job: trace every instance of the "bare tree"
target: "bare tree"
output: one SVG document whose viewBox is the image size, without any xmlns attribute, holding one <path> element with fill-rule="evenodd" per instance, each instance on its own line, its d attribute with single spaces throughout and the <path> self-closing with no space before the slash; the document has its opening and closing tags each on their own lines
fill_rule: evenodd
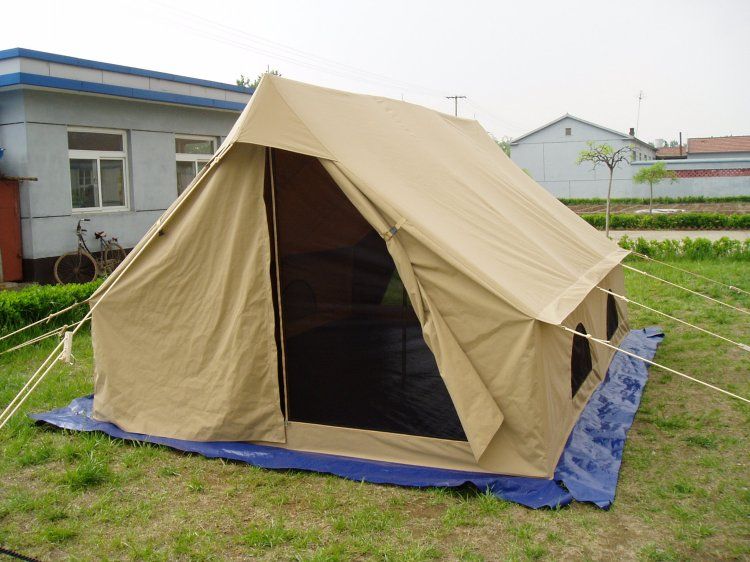
<svg viewBox="0 0 750 562">
<path fill-rule="evenodd" d="M 606 203 L 605 220 L 605 234 L 609 237 L 611 191 L 614 171 L 622 162 L 629 162 L 629 156 L 632 150 L 632 146 L 624 146 L 616 150 L 609 144 L 599 144 L 589 141 L 586 148 L 579 153 L 576 163 L 580 165 L 584 162 L 591 162 L 594 170 L 599 165 L 605 165 L 609 171 L 609 179 Z"/>
</svg>

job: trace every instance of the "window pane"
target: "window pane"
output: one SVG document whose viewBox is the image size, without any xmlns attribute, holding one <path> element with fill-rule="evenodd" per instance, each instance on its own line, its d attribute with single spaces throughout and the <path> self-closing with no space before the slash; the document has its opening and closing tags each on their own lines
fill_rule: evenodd
<svg viewBox="0 0 750 562">
<path fill-rule="evenodd" d="M 74 150 L 87 150 L 110 151 L 123 151 L 123 135 L 115 133 L 77 132 L 68 131 L 68 139 L 69 149 Z"/>
<path fill-rule="evenodd" d="M 210 140 L 189 139 L 183 138 L 175 138 L 175 147 L 176 153 L 185 154 L 213 154 L 214 150 L 214 142 Z"/>
<path fill-rule="evenodd" d="M 124 162 L 121 160 L 107 160 L 103 159 L 100 162 L 101 178 L 102 206 L 107 207 L 125 206 L 124 177 Z"/>
<path fill-rule="evenodd" d="M 97 168 L 97 160 L 70 159 L 71 188 L 73 208 L 84 208 L 99 207 L 99 202 Z"/>
<path fill-rule="evenodd" d="M 187 161 L 177 161 L 177 180 L 178 194 L 181 194 L 189 185 L 195 176 L 196 174 L 193 162 Z"/>
</svg>

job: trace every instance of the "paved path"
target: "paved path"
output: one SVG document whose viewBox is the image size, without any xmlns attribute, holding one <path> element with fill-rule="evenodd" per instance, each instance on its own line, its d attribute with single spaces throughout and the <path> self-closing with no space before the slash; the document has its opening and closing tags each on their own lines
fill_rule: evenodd
<svg viewBox="0 0 750 562">
<path fill-rule="evenodd" d="M 710 240 L 717 240 L 723 237 L 727 237 L 731 239 L 744 240 L 750 238 L 750 231 L 746 230 L 727 230 L 723 231 L 717 230 L 643 230 L 639 231 L 633 230 L 611 230 L 610 234 L 613 239 L 617 240 L 625 235 L 632 239 L 636 239 L 642 237 L 648 240 L 655 240 L 660 241 L 669 239 L 674 240 L 680 240 L 684 238 L 706 238 Z"/>
</svg>

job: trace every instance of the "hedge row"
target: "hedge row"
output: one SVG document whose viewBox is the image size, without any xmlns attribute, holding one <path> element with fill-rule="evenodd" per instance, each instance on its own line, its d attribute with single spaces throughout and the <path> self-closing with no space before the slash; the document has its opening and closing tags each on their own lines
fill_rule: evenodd
<svg viewBox="0 0 750 562">
<path fill-rule="evenodd" d="M 35 285 L 16 291 L 0 291 L 0 334 L 7 333 L 33 322 L 44 318 L 50 314 L 73 304 L 87 299 L 102 282 L 98 280 L 85 284 L 49 285 Z M 85 314 L 87 307 L 83 305 L 53 320 L 50 326 L 69 324 L 81 319 Z"/>
<path fill-rule="evenodd" d="M 750 202 L 750 195 L 748 196 L 708 197 L 701 196 L 671 197 L 654 197 L 653 203 L 666 204 L 703 203 L 715 203 Z M 606 199 L 600 198 L 560 198 L 559 200 L 566 205 L 583 205 L 606 204 Z M 649 205 L 649 198 L 614 198 L 610 200 L 612 204 L 634 204 Z"/>
<path fill-rule="evenodd" d="M 666 240 L 662 241 L 648 240 L 641 237 L 634 240 L 624 235 L 618 242 L 621 247 L 661 260 L 687 259 L 694 260 L 704 260 L 722 258 L 730 258 L 750 261 L 750 238 L 743 241 L 725 238 L 714 241 L 703 238 L 676 240 Z"/>
<path fill-rule="evenodd" d="M 610 216 L 610 229 L 651 230 L 678 229 L 676 230 L 695 229 L 723 230 L 746 229 L 750 230 L 750 214 L 739 214 L 729 215 L 718 213 L 687 213 L 665 214 L 631 214 L 617 213 Z M 605 213 L 595 213 L 593 214 L 582 214 L 581 217 L 593 226 L 599 229 L 605 229 Z"/>
</svg>

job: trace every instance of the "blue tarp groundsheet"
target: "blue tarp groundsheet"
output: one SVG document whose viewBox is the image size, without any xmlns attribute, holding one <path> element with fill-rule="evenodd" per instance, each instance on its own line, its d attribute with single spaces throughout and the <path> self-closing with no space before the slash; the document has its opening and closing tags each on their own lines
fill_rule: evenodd
<svg viewBox="0 0 750 562">
<path fill-rule="evenodd" d="M 572 501 L 590 502 L 606 510 L 613 503 L 627 433 L 633 422 L 648 375 L 646 363 L 616 352 L 604 382 L 594 393 L 570 435 L 552 480 L 448 470 L 289 450 L 275 447 L 237 442 L 194 442 L 129 433 L 110 423 L 100 422 L 91 418 L 93 396 L 75 399 L 66 407 L 30 416 L 34 419 L 65 429 L 83 431 L 100 431 L 116 438 L 154 443 L 212 458 L 221 458 L 243 462 L 268 469 L 295 469 L 332 474 L 357 481 L 418 487 L 458 487 L 471 484 L 484 491 L 489 490 L 497 496 L 533 508 L 564 506 Z M 652 359 L 664 335 L 658 327 L 630 331 L 621 344 L 622 348 L 648 359 Z"/>
</svg>

